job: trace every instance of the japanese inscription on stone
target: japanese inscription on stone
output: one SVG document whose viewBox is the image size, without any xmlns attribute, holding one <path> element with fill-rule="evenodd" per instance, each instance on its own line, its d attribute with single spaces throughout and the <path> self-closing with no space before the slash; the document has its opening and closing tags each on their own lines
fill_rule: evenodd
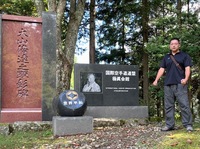
<svg viewBox="0 0 200 149">
<path fill-rule="evenodd" d="M 28 50 L 29 52 L 28 43 L 28 33 L 26 29 L 24 28 L 20 28 L 22 29 L 18 32 L 17 39 L 17 72 L 17 96 L 22 98 L 26 98 L 28 95 L 28 71 L 29 73 L 28 65 L 29 61 L 28 60 Z"/>
<path fill-rule="evenodd" d="M 126 83 L 130 82 L 130 78 L 133 77 L 137 76 L 136 75 L 136 71 L 123 71 L 109 70 L 105 70 L 105 75 L 107 76 L 111 76 L 111 81 L 116 82 L 128 82 Z M 106 86 L 105 89 L 109 90 L 113 90 L 115 92 L 128 92 L 129 90 L 136 89 L 136 87 L 127 87 L 123 86 L 119 87 L 112 87 Z"/>
</svg>

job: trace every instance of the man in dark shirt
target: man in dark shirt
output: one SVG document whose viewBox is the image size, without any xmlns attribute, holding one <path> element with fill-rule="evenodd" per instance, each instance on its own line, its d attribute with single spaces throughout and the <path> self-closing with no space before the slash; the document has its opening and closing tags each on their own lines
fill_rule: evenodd
<svg viewBox="0 0 200 149">
<path fill-rule="evenodd" d="M 155 80 L 153 83 L 154 86 L 157 86 L 158 80 L 162 77 L 164 73 L 166 73 L 165 77 L 164 88 L 164 103 L 166 119 L 166 126 L 162 128 L 161 127 L 161 131 L 169 131 L 174 129 L 175 125 L 174 115 L 175 111 L 175 98 L 176 98 L 179 104 L 181 112 L 183 126 L 185 127 L 187 131 L 191 131 L 193 130 L 192 125 L 192 115 L 188 98 L 188 88 L 187 83 L 190 76 L 190 69 L 192 65 L 192 62 L 190 56 L 186 53 L 180 50 L 180 41 L 178 38 L 174 38 L 170 40 L 170 53 L 165 55 L 160 65 L 160 69 L 159 69 Z M 178 65 L 175 64 L 175 63 L 170 56 L 170 55 L 174 57 L 174 58 L 178 64 Z M 180 67 L 178 67 L 179 64 Z"/>
</svg>

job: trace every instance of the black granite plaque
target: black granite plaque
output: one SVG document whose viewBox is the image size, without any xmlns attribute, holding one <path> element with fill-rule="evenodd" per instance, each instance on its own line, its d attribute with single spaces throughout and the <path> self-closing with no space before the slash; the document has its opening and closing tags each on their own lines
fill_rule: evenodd
<svg viewBox="0 0 200 149">
<path fill-rule="evenodd" d="M 138 66 L 134 65 L 108 65 L 88 64 L 75 64 L 74 71 L 75 69 L 75 81 L 74 79 L 75 85 L 75 90 L 84 93 L 87 103 L 88 106 L 138 106 L 139 104 L 138 91 Z M 92 85 L 96 87 L 96 89 L 92 89 Z M 92 82 L 89 81 L 92 80 Z"/>
</svg>

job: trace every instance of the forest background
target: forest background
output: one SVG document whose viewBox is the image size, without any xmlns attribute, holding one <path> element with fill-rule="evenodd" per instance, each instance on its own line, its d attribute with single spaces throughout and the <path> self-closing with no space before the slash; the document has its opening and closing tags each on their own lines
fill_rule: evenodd
<svg viewBox="0 0 200 149">
<path fill-rule="evenodd" d="M 56 70 L 57 76 L 57 94 L 68 89 L 73 89 L 73 66 L 76 61 L 75 55 L 80 55 L 89 50 L 89 62 L 92 64 L 135 65 L 139 65 L 139 91 L 140 105 L 145 105 L 149 107 L 149 116 L 153 119 L 160 120 L 164 117 L 163 100 L 163 77 L 160 81 L 158 87 L 154 87 L 151 85 L 159 68 L 159 64 L 163 56 L 169 52 L 169 40 L 173 37 L 177 37 L 181 39 L 181 50 L 185 51 L 191 56 L 193 61 L 192 74 L 189 83 L 189 97 L 192 110 L 195 120 L 199 122 L 200 116 L 200 54 L 200 0 L 141 0 L 92 0 L 0 0 L 0 13 L 4 14 L 28 16 L 41 17 L 43 11 L 56 12 L 57 29 L 57 66 Z M 176 103 L 176 112 L 175 116 L 178 120 L 180 116 L 178 105 Z M 55 92 L 49 86 L 45 92 Z M 88 49 L 83 48 L 85 44 L 89 44 Z M 52 70 L 47 70 L 53 73 Z"/>
</svg>

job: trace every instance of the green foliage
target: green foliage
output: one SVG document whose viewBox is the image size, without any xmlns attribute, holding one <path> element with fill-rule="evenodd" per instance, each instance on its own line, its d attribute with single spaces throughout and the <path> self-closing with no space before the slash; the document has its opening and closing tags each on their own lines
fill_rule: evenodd
<svg viewBox="0 0 200 149">
<path fill-rule="evenodd" d="M 31 131 L 27 132 L 19 131 L 7 136 L 1 135 L 0 136 L 0 148 L 3 149 L 9 149 L 26 148 L 32 148 L 37 145 L 40 145 L 48 143 L 52 143 L 52 139 L 49 138 L 52 136 L 52 132 L 51 129 L 46 129 L 48 130 L 38 131 Z"/>
<path fill-rule="evenodd" d="M 135 29 L 137 24 L 133 22 L 139 20 L 135 19 L 134 19 L 136 14 L 140 11 L 140 9 L 138 3 L 134 1 L 130 2 L 131 1 L 125 2 L 127 1 L 116 0 L 118 1 L 114 1 L 106 3 L 102 1 L 97 1 L 97 2 L 99 6 L 97 13 L 97 19 L 100 20 L 101 24 L 100 26 L 97 26 L 97 35 L 99 51 L 97 58 L 97 61 L 104 61 L 105 63 L 112 64 L 127 64 L 140 63 L 136 60 L 137 58 L 138 47 L 135 51 L 134 49 L 134 57 L 132 57 L 132 54 L 128 54 L 132 49 L 136 43 L 136 41 L 132 38 L 136 38 L 133 35 L 138 33 Z"/>
<path fill-rule="evenodd" d="M 72 75 L 70 76 L 72 76 L 70 82 L 71 80 L 70 85 L 70 89 L 73 90 L 74 90 L 74 69 L 73 67 Z"/>
<path fill-rule="evenodd" d="M 0 13 L 10 14 L 13 15 L 17 15 L 32 16 L 36 16 L 37 14 L 34 4 L 35 3 L 31 0 L 1 0 L 0 3 Z"/>
</svg>

